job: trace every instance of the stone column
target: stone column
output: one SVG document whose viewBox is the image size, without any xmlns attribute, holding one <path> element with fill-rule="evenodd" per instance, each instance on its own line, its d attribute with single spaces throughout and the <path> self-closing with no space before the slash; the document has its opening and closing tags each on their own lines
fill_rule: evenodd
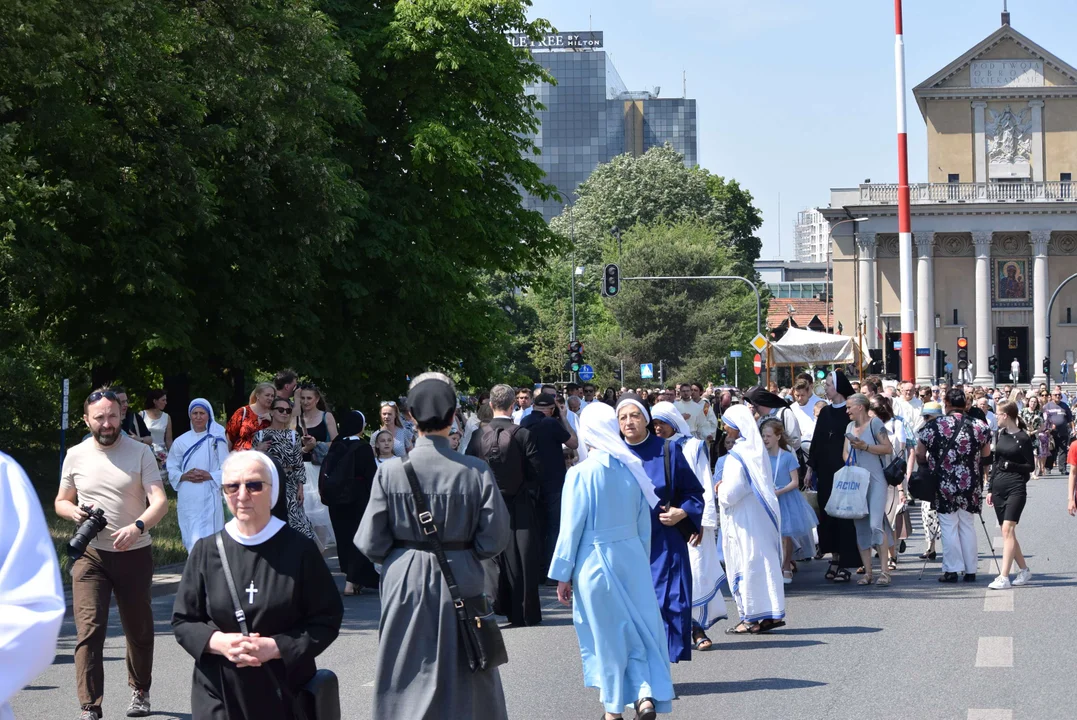
<svg viewBox="0 0 1077 720">
<path fill-rule="evenodd" d="M 914 236 L 917 252 L 917 278 L 916 283 L 917 315 L 916 342 L 917 347 L 933 349 L 935 341 L 935 313 L 933 268 L 934 232 L 915 232 Z M 916 382 L 920 385 L 930 385 L 933 378 L 933 357 L 916 357 Z"/>
<path fill-rule="evenodd" d="M 992 232 L 988 231 L 978 231 L 972 233 L 976 256 L 975 267 L 975 298 L 974 375 L 974 384 L 978 386 L 989 386 L 994 384 L 994 377 L 989 373 L 988 365 L 992 344 L 990 261 Z"/>
<path fill-rule="evenodd" d="M 1047 344 L 1046 335 L 1050 320 L 1047 316 L 1049 294 L 1051 290 L 1049 283 L 1047 254 L 1051 234 L 1051 230 L 1032 230 L 1030 236 L 1034 259 L 1032 278 L 1034 328 L 1033 353 L 1030 359 L 1031 366 L 1029 370 L 1033 387 L 1047 380 L 1042 370 L 1042 362 L 1047 353 Z"/>
<path fill-rule="evenodd" d="M 864 321 L 863 335 L 867 342 L 867 346 L 872 349 L 878 348 L 876 324 L 875 289 L 875 272 L 876 232 L 860 232 L 855 236 L 858 247 L 859 267 L 859 304 L 857 322 Z"/>
<path fill-rule="evenodd" d="M 1028 103 L 1031 110 L 1031 131 L 1032 139 L 1031 158 L 1032 180 L 1036 182 L 1043 182 L 1045 178 L 1044 155 L 1043 118 L 1042 112 L 1044 105 L 1044 100 L 1033 100 Z"/>
<path fill-rule="evenodd" d="M 974 117 L 973 127 L 974 137 L 974 183 L 988 183 L 988 170 L 986 148 L 986 111 L 987 103 L 982 101 L 972 102 Z"/>
</svg>

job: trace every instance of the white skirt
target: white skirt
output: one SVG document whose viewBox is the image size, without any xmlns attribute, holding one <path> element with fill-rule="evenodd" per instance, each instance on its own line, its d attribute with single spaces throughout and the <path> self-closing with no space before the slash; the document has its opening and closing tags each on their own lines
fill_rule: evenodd
<svg viewBox="0 0 1077 720">
<path fill-rule="evenodd" d="M 306 515 L 313 527 L 318 538 L 325 547 L 336 544 L 335 536 L 327 507 L 321 502 L 318 486 L 318 480 L 320 472 L 320 466 L 305 461 L 304 466 L 307 481 L 303 487 L 304 497 L 303 508 Z"/>
<path fill-rule="evenodd" d="M 705 630 L 710 628 L 717 621 L 728 617 L 724 597 L 720 586 L 727 581 L 720 561 L 718 542 L 714 527 L 702 527 L 702 539 L 698 547 L 688 546 L 688 552 L 692 574 L 693 590 L 692 615 L 694 622 L 699 624 Z"/>
</svg>

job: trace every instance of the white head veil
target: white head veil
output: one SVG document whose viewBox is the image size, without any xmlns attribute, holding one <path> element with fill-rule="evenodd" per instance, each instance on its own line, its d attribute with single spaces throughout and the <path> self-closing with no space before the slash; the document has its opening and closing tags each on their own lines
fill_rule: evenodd
<svg viewBox="0 0 1077 720">
<path fill-rule="evenodd" d="M 662 401 L 654 405 L 651 412 L 653 419 L 668 423 L 675 431 L 674 438 L 684 437 L 683 451 L 685 456 L 703 487 L 705 504 L 704 521 L 708 519 L 708 514 L 713 515 L 715 498 L 714 494 L 713 479 L 705 443 L 693 436 L 687 422 L 674 404 L 667 401 Z"/>
<path fill-rule="evenodd" d="M 673 403 L 666 401 L 655 403 L 651 410 L 651 415 L 654 420 L 659 420 L 671 426 L 677 434 L 687 437 L 691 437 L 691 431 L 683 416 L 676 408 Z"/>
<path fill-rule="evenodd" d="M 604 452 L 617 459 L 631 471 L 650 506 L 655 507 L 659 501 L 651 481 L 644 470 L 642 462 L 629 448 L 621 436 L 616 411 L 607 404 L 600 402 L 590 403 L 582 412 L 580 419 L 580 442 L 596 451 Z"/>
<path fill-rule="evenodd" d="M 756 422 L 751 412 L 744 405 L 734 405 L 727 410 L 723 417 L 725 422 L 739 430 L 740 436 L 729 453 L 738 463 L 748 475 L 747 479 L 751 485 L 755 495 L 768 511 L 776 526 L 780 527 L 780 512 L 770 468 L 770 463 Z M 723 471 L 726 478 L 736 465 L 731 466 L 727 461 Z"/>
<path fill-rule="evenodd" d="M 225 462 L 225 466 L 240 462 L 240 459 L 254 459 L 267 469 L 270 480 L 271 508 L 275 507 L 279 498 L 281 481 L 275 464 L 269 456 L 261 452 L 253 450 L 234 452 Z M 225 529 L 232 538 L 243 545 L 256 545 L 266 541 L 278 532 L 286 524 L 278 518 L 271 515 L 269 521 L 265 527 L 254 536 L 246 536 L 239 532 L 237 519 L 233 517 L 226 525 Z"/>
<path fill-rule="evenodd" d="M 223 454 L 227 456 L 228 450 L 224 428 L 215 422 L 213 409 L 210 403 L 203 398 L 196 398 L 189 403 L 188 416 L 197 408 L 203 409 L 208 415 L 206 434 L 192 444 L 185 450 L 180 462 L 181 470 L 186 471 L 193 460 L 195 454 L 201 447 L 205 446 L 208 452 L 212 452 L 213 446 L 218 443 L 223 444 Z M 195 432 L 192 427 L 191 432 Z"/>
</svg>

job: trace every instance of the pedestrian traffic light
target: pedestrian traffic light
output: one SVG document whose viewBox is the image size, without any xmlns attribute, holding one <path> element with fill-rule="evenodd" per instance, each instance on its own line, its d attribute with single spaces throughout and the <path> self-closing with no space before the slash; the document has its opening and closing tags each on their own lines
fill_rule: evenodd
<svg viewBox="0 0 1077 720">
<path fill-rule="evenodd" d="M 965 337 L 960 337 L 957 339 L 958 355 L 958 368 L 963 371 L 968 368 L 968 339 Z"/>
<path fill-rule="evenodd" d="M 1042 366 L 1043 372 L 1046 376 L 1050 374 L 1050 360 L 1048 356 L 1043 359 Z"/>
<path fill-rule="evenodd" d="M 998 361 L 997 356 L 993 355 L 989 357 L 988 366 L 989 372 L 993 375 L 997 374 L 998 366 Z"/>
<path fill-rule="evenodd" d="M 584 349 L 582 344 L 577 340 L 573 340 L 569 345 L 569 361 L 566 368 L 577 373 L 584 363 L 583 353 Z"/>
<path fill-rule="evenodd" d="M 620 282 L 619 267 L 616 263 L 605 264 L 603 276 L 602 293 L 609 298 L 618 295 Z"/>
</svg>

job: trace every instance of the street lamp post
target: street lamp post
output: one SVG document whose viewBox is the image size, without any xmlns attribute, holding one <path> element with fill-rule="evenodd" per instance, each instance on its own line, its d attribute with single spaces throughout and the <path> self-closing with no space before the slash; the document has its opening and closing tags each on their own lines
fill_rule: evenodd
<svg viewBox="0 0 1077 720">
<path fill-rule="evenodd" d="M 829 241 L 827 247 L 827 263 L 825 283 L 826 293 L 826 324 L 827 332 L 831 332 L 832 296 L 831 288 L 832 284 L 832 255 L 833 233 L 836 228 L 843 224 L 853 222 L 866 222 L 870 219 L 865 217 L 858 218 L 850 218 L 839 221 L 832 226 L 829 233 Z"/>
</svg>

